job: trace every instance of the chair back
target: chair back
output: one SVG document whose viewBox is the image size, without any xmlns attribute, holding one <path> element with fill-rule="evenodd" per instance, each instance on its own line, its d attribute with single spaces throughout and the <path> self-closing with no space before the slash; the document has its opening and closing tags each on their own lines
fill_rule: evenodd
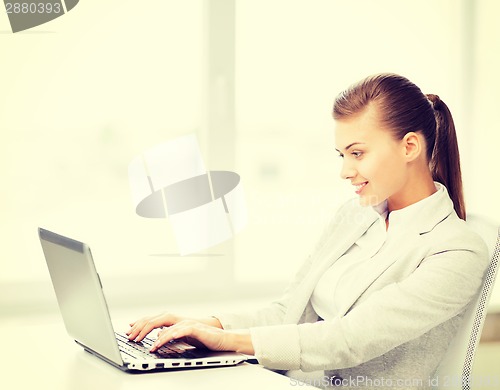
<svg viewBox="0 0 500 390">
<path fill-rule="evenodd" d="M 490 263 L 484 277 L 482 286 L 477 295 L 467 309 L 462 323 L 458 330 L 437 370 L 432 383 L 435 389 L 458 390 L 469 390 L 473 384 L 473 380 L 471 376 L 475 354 L 487 312 L 487 308 L 489 300 L 499 266 L 500 250 L 500 230 L 499 225 L 479 216 L 469 215 L 466 222 L 474 231 L 480 235 L 487 244 L 490 258 Z"/>
</svg>

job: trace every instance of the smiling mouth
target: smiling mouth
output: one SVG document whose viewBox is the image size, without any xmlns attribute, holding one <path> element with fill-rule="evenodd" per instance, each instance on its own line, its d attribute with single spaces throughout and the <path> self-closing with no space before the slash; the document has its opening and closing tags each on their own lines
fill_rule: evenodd
<svg viewBox="0 0 500 390">
<path fill-rule="evenodd" d="M 362 183 L 353 185 L 355 186 L 355 190 L 356 194 L 359 194 L 362 190 L 368 183 L 369 182 L 364 182 Z"/>
</svg>

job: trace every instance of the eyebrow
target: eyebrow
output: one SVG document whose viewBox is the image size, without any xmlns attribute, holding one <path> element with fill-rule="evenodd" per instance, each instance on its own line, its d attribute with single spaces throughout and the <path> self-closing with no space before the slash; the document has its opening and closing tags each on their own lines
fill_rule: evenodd
<svg viewBox="0 0 500 390">
<path fill-rule="evenodd" d="M 359 144 L 365 144 L 361 142 L 354 142 L 350 144 L 343 150 L 347 151 L 352 147 Z M 340 153 L 341 153 L 340 150 L 336 149 L 335 150 Z"/>
</svg>

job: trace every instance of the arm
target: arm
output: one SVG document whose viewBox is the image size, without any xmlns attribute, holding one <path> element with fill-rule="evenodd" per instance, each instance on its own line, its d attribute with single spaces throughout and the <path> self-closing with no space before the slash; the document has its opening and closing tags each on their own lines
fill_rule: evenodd
<svg viewBox="0 0 500 390">
<path fill-rule="evenodd" d="M 191 332 L 191 337 L 197 338 L 210 348 L 238 351 L 253 354 L 252 336 L 250 332 L 241 330 L 259 326 L 281 325 L 293 298 L 295 291 L 317 261 L 324 258 L 324 250 L 331 242 L 333 237 L 337 237 L 338 228 L 345 229 L 346 224 L 354 223 L 358 224 L 358 220 L 345 222 L 354 204 L 359 207 L 357 201 L 350 200 L 341 207 L 323 233 L 313 253 L 302 266 L 280 300 L 274 302 L 269 306 L 256 312 L 233 314 L 218 314 L 214 317 L 197 320 L 188 319 L 168 314 L 144 318 L 131 324 L 131 328 L 128 333 L 130 340 L 140 341 L 153 329 L 165 326 L 169 328 L 162 331 L 163 336 L 157 344 L 155 349 L 174 338 L 185 337 Z M 183 327 L 182 335 L 173 332 Z M 230 331 L 233 329 L 241 329 L 237 331 Z M 206 326 L 219 329 L 210 329 Z M 220 332 L 221 328 L 225 332 Z"/>
<path fill-rule="evenodd" d="M 487 257 L 479 246 L 478 251 L 468 250 L 455 250 L 441 251 L 427 257 L 411 275 L 399 283 L 392 283 L 375 292 L 345 315 L 329 321 L 256 327 L 249 330 L 224 330 L 195 321 L 184 320 L 161 331 L 152 351 L 173 339 L 186 338 L 188 342 L 196 341 L 213 350 L 232 351 L 255 355 L 261 364 L 272 369 L 300 369 L 307 371 L 352 367 L 377 357 L 406 342 L 419 337 L 434 327 L 457 315 L 465 308 L 477 291 L 487 265 Z"/>
</svg>

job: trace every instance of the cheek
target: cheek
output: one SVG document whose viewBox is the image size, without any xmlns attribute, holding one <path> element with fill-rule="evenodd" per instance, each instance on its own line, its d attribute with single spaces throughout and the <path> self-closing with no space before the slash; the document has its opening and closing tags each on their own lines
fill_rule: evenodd
<svg viewBox="0 0 500 390">
<path fill-rule="evenodd" d="M 363 162 L 364 163 L 363 172 L 360 171 L 365 177 L 369 181 L 373 182 L 374 186 L 382 185 L 384 187 L 390 187 L 397 184 L 404 176 L 405 172 L 405 165 L 398 159 L 394 157 L 394 154 L 382 154 L 376 156 Z"/>
<path fill-rule="evenodd" d="M 403 175 L 404 171 L 404 165 L 402 165 L 399 161 L 395 159 L 391 159 L 391 160 L 386 161 L 385 168 L 387 175 L 393 178 L 401 177 Z"/>
<path fill-rule="evenodd" d="M 405 181 L 406 175 L 406 165 L 401 162 L 403 161 L 393 157 L 384 161 L 384 165 L 385 179 L 383 183 L 386 193 L 386 198 L 387 197 L 398 191 L 403 185 Z"/>
<path fill-rule="evenodd" d="M 363 159 L 359 166 L 359 172 L 369 181 L 377 181 L 383 178 L 387 177 L 387 175 L 392 173 L 393 166 L 391 168 L 390 160 L 380 155 L 373 154 Z"/>
<path fill-rule="evenodd" d="M 375 206 L 391 196 L 391 195 L 397 191 L 404 179 L 404 174 L 400 162 L 393 158 L 383 158 L 383 156 L 374 157 L 372 160 L 366 159 L 363 167 L 360 166 L 359 172 L 370 184 L 370 190 L 365 192 L 360 198 L 360 203 L 364 206 Z"/>
</svg>

